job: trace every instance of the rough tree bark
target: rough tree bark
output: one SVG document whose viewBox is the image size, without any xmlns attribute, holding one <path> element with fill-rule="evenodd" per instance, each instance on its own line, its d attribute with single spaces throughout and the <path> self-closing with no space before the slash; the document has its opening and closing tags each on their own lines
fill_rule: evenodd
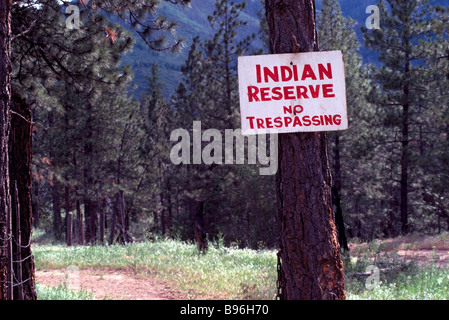
<svg viewBox="0 0 449 320">
<path fill-rule="evenodd" d="M 279 279 L 279 298 L 291 300 L 345 299 L 343 269 L 332 209 L 331 188 L 331 174 L 329 168 L 327 149 L 327 134 L 322 133 L 303 133 L 279 134 L 279 164 L 276 182 L 278 210 L 277 219 L 280 236 L 280 249 L 278 256 L 280 260 Z M 266 12 L 269 29 L 270 47 L 271 53 L 286 53 L 318 51 L 314 0 L 265 0 Z"/>
<path fill-rule="evenodd" d="M 10 214 L 9 173 L 8 144 L 9 135 L 10 117 L 11 83 L 11 18 L 10 14 L 11 10 L 11 4 L 10 0 L 0 0 L 0 300 L 7 300 L 7 290 L 8 286 L 7 279 L 7 237 L 8 239 L 6 222 L 7 218 Z"/>
<path fill-rule="evenodd" d="M 15 255 L 22 258 L 21 269 L 21 275 L 16 274 L 16 278 L 24 280 L 21 290 L 24 294 L 19 294 L 18 290 L 20 286 L 16 287 L 14 296 L 18 299 L 33 300 L 37 298 L 35 290 L 35 272 L 34 259 L 31 250 L 30 243 L 32 231 L 32 219 L 33 215 L 32 204 L 32 176 L 31 172 L 32 168 L 32 119 L 30 105 L 18 95 L 14 93 L 11 106 L 12 115 L 11 120 L 11 130 L 9 142 L 9 163 L 11 187 L 10 194 L 16 195 L 11 200 L 11 208 L 19 208 L 19 221 L 14 218 L 17 214 L 13 214 L 13 223 L 15 227 L 20 226 L 20 239 L 15 238 Z M 17 196 L 15 190 L 15 185 L 17 185 Z M 20 243 L 20 251 L 16 246 Z M 18 267 L 19 263 L 15 262 L 15 267 Z"/>
</svg>

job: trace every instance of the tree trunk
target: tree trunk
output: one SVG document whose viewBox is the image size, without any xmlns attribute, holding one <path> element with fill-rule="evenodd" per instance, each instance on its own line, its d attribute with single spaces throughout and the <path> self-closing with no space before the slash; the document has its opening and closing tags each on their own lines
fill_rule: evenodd
<svg viewBox="0 0 449 320">
<path fill-rule="evenodd" d="M 342 186 L 341 183 L 341 169 L 340 146 L 340 134 L 336 132 L 335 137 L 335 142 L 334 157 L 333 161 L 334 165 L 334 180 L 332 190 L 332 200 L 334 208 L 335 216 L 335 222 L 337 227 L 339 244 L 345 251 L 348 251 L 349 249 L 346 236 L 342 209 L 341 206 L 341 198 L 340 198 Z"/>
<path fill-rule="evenodd" d="M 35 267 L 30 245 L 32 230 L 32 220 L 33 216 L 32 203 L 32 127 L 31 123 L 32 119 L 30 107 L 28 103 L 18 95 L 14 95 L 12 102 L 11 108 L 14 113 L 12 114 L 11 123 L 12 130 L 10 135 L 9 148 L 9 152 L 10 182 L 15 181 L 11 186 L 10 194 L 16 195 L 12 200 L 14 203 L 14 208 L 19 208 L 17 215 L 18 219 L 12 219 L 15 227 L 21 226 L 17 233 L 20 234 L 20 239 L 15 238 L 13 242 L 22 244 L 15 251 L 15 255 L 24 259 L 20 267 L 21 273 L 16 279 L 23 279 L 23 285 L 17 289 L 15 295 L 18 299 L 31 300 L 36 300 L 35 283 Z M 17 195 L 15 189 L 15 184 L 17 184 Z"/>
<path fill-rule="evenodd" d="M 401 169 L 400 192 L 401 198 L 400 202 L 401 220 L 401 231 L 402 235 L 408 234 L 408 180 L 409 152 L 409 95 L 409 81 L 410 63 L 409 52 L 406 52 L 406 59 L 404 71 L 405 73 L 405 82 L 403 88 L 404 100 L 405 102 L 403 106 L 402 113 L 402 131 L 401 154 Z"/>
<path fill-rule="evenodd" d="M 114 203 L 113 210 L 113 220 L 111 234 L 110 239 L 111 245 L 114 240 L 114 232 L 116 226 L 119 230 L 118 241 L 122 244 L 126 244 L 133 241 L 132 237 L 128 233 L 128 229 L 126 221 L 126 204 L 123 190 L 119 190 L 116 195 L 116 199 Z"/>
<path fill-rule="evenodd" d="M 72 230 L 69 230 L 69 223 L 68 219 L 70 210 L 70 186 L 65 186 L 64 198 L 65 214 L 65 227 L 66 239 L 66 243 L 69 247 L 70 246 L 73 244 L 71 242 L 72 240 L 73 239 L 69 239 L 69 232 L 72 233 Z M 71 229 L 73 226 L 73 218 L 70 224 Z M 70 244 L 69 245 L 69 240 L 70 240 Z"/>
<path fill-rule="evenodd" d="M 116 200 L 112 202 L 113 204 L 112 216 L 111 227 L 109 243 L 111 246 L 114 242 L 115 236 L 115 230 L 117 214 L 117 209 L 116 204 L 117 200 Z"/>
<path fill-rule="evenodd" d="M 11 19 L 10 15 L 11 9 L 11 0 L 0 0 L 0 249 L 0 300 L 7 300 L 7 289 L 9 285 L 7 281 L 7 253 L 4 249 L 7 245 L 8 238 L 7 229 L 7 220 L 11 213 L 10 207 L 9 180 L 9 163 L 8 146 L 10 119 L 11 81 Z"/>
<path fill-rule="evenodd" d="M 208 249 L 207 237 L 204 227 L 204 201 L 199 201 L 192 199 L 191 202 L 191 210 L 193 210 L 194 222 L 194 233 L 197 244 L 198 250 L 202 253 L 206 253 Z"/>
<path fill-rule="evenodd" d="M 55 238 L 59 240 L 62 238 L 62 222 L 61 209 L 59 189 L 60 189 L 60 185 L 55 174 L 53 176 L 51 187 L 51 191 L 53 210 L 53 230 Z M 55 153 L 53 149 L 53 141 L 50 141 L 49 155 L 51 160 L 54 161 L 55 157 Z M 53 113 L 49 113 L 48 116 L 49 125 L 51 128 L 54 124 L 54 117 Z"/>
<path fill-rule="evenodd" d="M 342 249 L 346 251 L 350 251 L 349 250 L 345 229 L 342 209 L 341 206 L 340 193 L 339 189 L 335 186 L 333 186 L 332 189 L 332 200 L 334 208 L 335 214 L 335 221 L 338 233 L 338 238 L 339 244 Z"/>
<path fill-rule="evenodd" d="M 403 109 L 402 133 L 401 164 L 401 169 L 400 192 L 401 198 L 400 196 L 401 225 L 401 231 L 402 235 L 406 235 L 408 232 L 408 166 L 409 162 L 408 149 L 408 120 L 409 106 L 404 104 Z"/>
<path fill-rule="evenodd" d="M 106 206 L 106 201 L 104 198 L 101 202 L 100 209 L 99 207 L 100 219 L 100 242 L 104 247 L 105 243 L 105 228 L 106 212 L 105 214 Z"/>
<path fill-rule="evenodd" d="M 164 191 L 161 191 L 160 194 L 160 203 L 161 211 L 160 209 L 161 225 L 161 233 L 163 237 L 165 236 L 166 228 L 166 216 L 165 212 L 166 212 L 165 206 L 164 195 Z M 161 186 L 162 187 L 163 187 L 162 183 Z"/>
<path fill-rule="evenodd" d="M 172 193 L 170 180 L 168 180 L 167 183 L 167 191 L 168 189 L 167 196 L 167 220 L 166 222 L 167 234 L 169 238 L 171 237 L 172 221 L 172 210 L 173 212 L 172 203 Z"/>
<path fill-rule="evenodd" d="M 51 187 L 51 191 L 53 208 L 53 230 L 55 238 L 60 240 L 61 238 L 61 230 L 62 220 L 60 203 L 59 184 L 56 180 L 56 177 Z"/>
<path fill-rule="evenodd" d="M 77 198 L 76 203 L 77 217 L 78 235 L 78 242 L 80 245 L 84 245 L 85 241 L 84 236 L 84 229 L 83 214 L 81 210 L 81 204 L 79 200 Z"/>
<path fill-rule="evenodd" d="M 332 208 L 331 189 L 331 176 L 329 168 L 327 149 L 327 133 L 303 133 L 279 134 L 279 164 L 276 182 L 278 210 L 277 221 L 280 237 L 279 266 L 279 298 L 291 300 L 306 299 L 345 299 L 344 278 Z M 272 53 L 285 53 L 318 51 L 315 15 L 315 2 L 311 0 L 266 0 L 266 10 L 270 39 L 270 49 Z"/>
<path fill-rule="evenodd" d="M 73 236 L 72 238 L 73 232 L 73 216 L 72 212 L 68 212 L 66 215 L 66 242 L 67 246 L 72 246 L 73 244 Z"/>
<path fill-rule="evenodd" d="M 17 182 L 15 179 L 14 184 L 14 189 L 11 190 L 11 209 L 13 220 L 14 229 L 13 232 L 13 237 L 14 241 L 13 246 L 14 253 L 13 255 L 14 259 L 13 264 L 15 285 L 14 283 L 14 300 L 23 300 L 24 296 L 23 293 L 23 289 L 22 266 L 23 266 L 21 250 L 22 246 L 21 237 L 22 239 L 20 219 L 21 221 L 21 212 Z M 29 259 L 24 258 L 25 263 Z"/>
<path fill-rule="evenodd" d="M 97 208 L 98 206 L 96 202 L 91 200 L 85 199 L 84 203 L 85 219 L 85 241 L 86 243 L 90 243 L 91 245 L 95 245 L 97 238 L 98 221 L 97 212 Z"/>
</svg>

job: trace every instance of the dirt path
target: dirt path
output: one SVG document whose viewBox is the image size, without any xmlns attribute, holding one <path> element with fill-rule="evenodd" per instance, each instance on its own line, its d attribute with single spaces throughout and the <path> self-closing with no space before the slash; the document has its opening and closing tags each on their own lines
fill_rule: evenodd
<svg viewBox="0 0 449 320">
<path fill-rule="evenodd" d="M 449 265 L 449 251 L 446 249 L 435 250 L 423 249 L 418 250 L 398 250 L 397 252 L 399 256 L 405 259 L 410 261 L 414 261 L 418 264 L 421 265 L 434 263 L 435 265 L 440 267 L 444 267 Z"/>
<path fill-rule="evenodd" d="M 44 286 L 57 286 L 66 284 L 69 289 L 76 290 L 84 290 L 93 294 L 97 300 L 109 299 L 112 300 L 172 300 L 185 299 L 183 295 L 170 288 L 167 284 L 157 279 L 139 276 L 132 271 L 112 269 L 100 269 L 102 270 L 92 269 L 83 270 L 71 269 L 67 270 L 63 269 L 45 271 L 39 270 L 36 271 L 36 282 Z"/>
</svg>

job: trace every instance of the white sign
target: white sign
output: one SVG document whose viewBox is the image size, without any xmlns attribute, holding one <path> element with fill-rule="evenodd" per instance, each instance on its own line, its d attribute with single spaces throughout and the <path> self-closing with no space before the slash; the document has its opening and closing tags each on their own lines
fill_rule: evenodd
<svg viewBox="0 0 449 320">
<path fill-rule="evenodd" d="M 346 102 L 346 94 L 343 55 L 341 51 L 329 51 L 325 52 L 315 52 L 238 57 L 238 70 L 242 131 L 243 135 L 274 133 L 328 131 L 347 130 L 348 124 Z"/>
</svg>

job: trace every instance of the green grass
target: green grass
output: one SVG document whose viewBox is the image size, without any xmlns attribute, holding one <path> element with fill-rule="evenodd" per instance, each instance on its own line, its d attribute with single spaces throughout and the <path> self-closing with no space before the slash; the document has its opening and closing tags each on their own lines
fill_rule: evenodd
<svg viewBox="0 0 449 320">
<path fill-rule="evenodd" d="M 39 284 L 36 284 L 36 291 L 38 300 L 93 300 L 95 299 L 94 295 L 82 290 L 80 291 L 76 291 L 70 290 L 65 286 L 61 284 L 57 287 L 53 287 L 43 286 Z"/>
<path fill-rule="evenodd" d="M 63 245 L 33 245 L 33 252 L 35 256 L 36 269 L 47 270 L 65 268 L 69 266 L 76 266 L 81 269 L 96 268 L 133 269 L 142 276 L 149 275 L 168 281 L 190 299 L 274 299 L 275 295 L 276 269 L 276 256 L 275 251 L 262 250 L 258 251 L 246 249 L 242 250 L 234 248 L 216 247 L 211 245 L 207 254 L 199 254 L 194 244 L 188 244 L 172 240 L 165 241 L 133 243 L 126 246 L 115 245 L 111 246 L 81 246 L 67 247 Z"/>
<path fill-rule="evenodd" d="M 351 251 L 351 256 L 344 257 L 345 275 L 364 272 L 369 265 L 374 265 L 381 269 L 379 276 L 379 285 L 371 289 L 366 287 L 367 277 L 355 278 L 347 276 L 345 284 L 347 299 L 352 300 L 449 300 L 449 265 L 443 264 L 438 266 L 431 260 L 425 264 L 419 265 L 414 261 L 407 260 L 397 254 L 397 250 L 412 250 L 433 249 L 433 255 L 437 256 L 437 250 L 446 250 L 448 241 L 447 233 L 436 236 L 422 236 L 414 235 L 381 241 L 375 240 L 369 243 L 357 244 Z M 413 258 L 413 252 L 409 253 L 408 258 Z"/>
<path fill-rule="evenodd" d="M 189 299 L 274 299 L 276 292 L 276 250 L 256 250 L 229 248 L 217 244 L 211 245 L 207 254 L 199 254 L 195 245 L 173 240 L 134 243 L 126 246 L 115 245 L 111 246 L 80 246 L 68 247 L 56 244 L 34 244 L 33 249 L 37 269 L 45 270 L 59 269 L 74 265 L 81 269 L 92 268 L 102 269 L 106 268 L 134 270 L 141 277 L 151 276 L 167 281 L 169 285 L 183 294 Z M 347 299 L 358 300 L 449 299 L 449 268 L 432 266 L 420 266 L 407 262 L 390 252 L 384 255 L 378 255 L 379 249 L 378 244 L 369 244 L 363 252 L 344 257 L 345 275 L 365 271 L 366 267 L 373 264 L 381 268 L 400 267 L 394 271 L 380 272 L 380 286 L 370 290 L 365 285 L 366 277 L 353 277 L 347 276 L 345 285 Z M 82 292 L 78 295 L 61 286 L 55 289 L 38 287 L 39 299 L 93 299 L 94 297 Z"/>
<path fill-rule="evenodd" d="M 400 273 L 392 280 L 381 282 L 380 285 L 370 290 L 366 289 L 361 282 L 356 284 L 352 283 L 352 290 L 347 290 L 347 299 L 352 300 L 449 300 L 449 269 L 432 266 L 418 268 L 412 272 L 404 272 Z"/>
</svg>

